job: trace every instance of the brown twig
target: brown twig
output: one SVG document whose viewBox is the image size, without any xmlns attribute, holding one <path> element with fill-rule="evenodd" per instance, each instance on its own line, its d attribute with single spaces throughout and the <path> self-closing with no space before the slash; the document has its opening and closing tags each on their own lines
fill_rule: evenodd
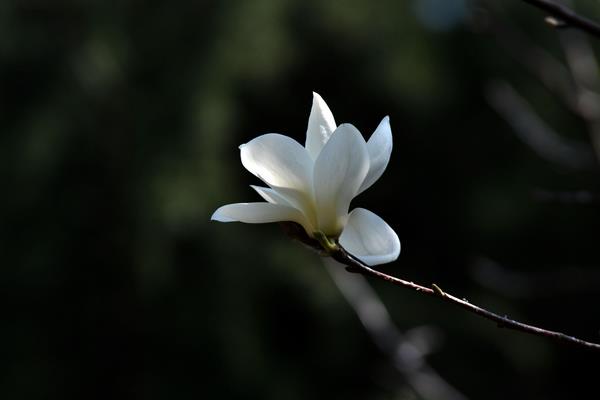
<svg viewBox="0 0 600 400">
<path fill-rule="evenodd" d="M 538 45 L 509 18 L 495 17 L 500 11 L 498 2 L 489 2 L 488 6 L 494 11 L 489 16 L 490 20 L 488 26 L 489 32 L 493 34 L 499 45 L 519 64 L 523 66 L 532 77 L 540 81 L 544 86 L 558 97 L 570 111 L 579 116 L 583 113 L 575 84 L 568 68 L 550 52 Z"/>
<path fill-rule="evenodd" d="M 549 0 L 521 0 L 548 13 L 555 19 L 551 20 L 547 20 L 547 22 L 557 27 L 571 26 L 582 30 L 595 36 L 600 37 L 600 24 L 593 21 L 574 12 L 574 11 L 567 7 Z M 551 22 L 556 20 L 556 23 Z"/>
<path fill-rule="evenodd" d="M 347 271 L 359 273 L 381 279 L 396 285 L 412 289 L 418 292 L 433 296 L 458 306 L 466 310 L 489 320 L 496 322 L 499 327 L 520 331 L 526 333 L 550 338 L 586 348 L 590 350 L 600 351 L 600 344 L 586 341 L 563 333 L 548 330 L 516 321 L 506 316 L 502 316 L 470 303 L 467 301 L 456 297 L 444 291 L 434 283 L 431 287 L 426 287 L 415 283 L 391 276 L 371 268 L 354 256 L 338 245 L 338 250 L 331 254 L 335 260 L 347 266 Z"/>
<path fill-rule="evenodd" d="M 431 400 L 443 399 L 448 400 L 468 400 L 465 396 L 452 386 L 429 365 L 426 360 L 426 349 L 418 345 L 407 335 L 400 331 L 393 321 L 385 305 L 367 282 L 367 278 L 360 275 L 348 274 L 340 268 L 340 264 L 330 258 L 325 258 L 324 263 L 334 282 L 344 297 L 356 313 L 360 321 L 374 342 L 391 360 L 392 364 L 405 379 L 408 384 L 420 398 Z"/>
</svg>

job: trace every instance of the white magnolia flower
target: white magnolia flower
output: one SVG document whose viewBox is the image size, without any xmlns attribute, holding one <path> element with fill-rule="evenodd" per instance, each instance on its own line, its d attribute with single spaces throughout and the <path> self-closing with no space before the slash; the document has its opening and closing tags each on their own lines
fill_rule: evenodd
<svg viewBox="0 0 600 400">
<path fill-rule="evenodd" d="M 241 146 L 241 161 L 245 168 L 270 187 L 252 186 L 266 202 L 228 204 L 214 211 L 211 219 L 223 222 L 267 223 L 271 222 L 290 221 L 300 224 L 311 238 L 321 238 L 325 236 L 331 241 L 337 241 L 350 253 L 370 266 L 394 261 L 399 256 L 400 242 L 394 230 L 377 215 L 363 208 L 356 208 L 349 213 L 349 207 L 353 198 L 368 188 L 381 176 L 389 161 L 392 148 L 392 136 L 388 117 L 384 118 L 367 142 L 352 124 L 336 125 L 333 115 L 325 102 L 317 93 L 313 93 L 313 102 L 308 124 L 305 147 L 285 135 L 271 133 L 260 136 Z"/>
</svg>

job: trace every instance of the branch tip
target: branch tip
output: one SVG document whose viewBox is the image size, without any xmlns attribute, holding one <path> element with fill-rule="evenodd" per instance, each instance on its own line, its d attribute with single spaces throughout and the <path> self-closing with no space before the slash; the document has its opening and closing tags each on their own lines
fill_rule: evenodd
<svg viewBox="0 0 600 400">
<path fill-rule="evenodd" d="M 571 27 L 579 29 L 597 37 L 600 37 L 600 24 L 576 13 L 571 9 L 563 5 L 550 0 L 521 0 L 549 14 L 550 15 L 544 19 L 547 23 L 556 28 Z M 556 21 L 557 25 L 555 25 L 550 21 L 552 20 Z"/>
</svg>

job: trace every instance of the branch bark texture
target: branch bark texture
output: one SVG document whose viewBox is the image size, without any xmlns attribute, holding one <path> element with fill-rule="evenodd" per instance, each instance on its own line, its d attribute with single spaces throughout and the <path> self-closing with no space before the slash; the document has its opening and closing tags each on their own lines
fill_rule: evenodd
<svg viewBox="0 0 600 400">
<path fill-rule="evenodd" d="M 356 274 L 348 274 L 341 268 L 339 263 L 328 257 L 324 261 L 325 266 L 339 290 L 356 313 L 359 319 L 374 342 L 390 359 L 393 365 L 419 397 L 426 400 L 468 400 L 465 396 L 452 386 L 429 365 L 426 360 L 426 352 L 431 350 L 417 345 L 395 325 L 386 307 L 367 281 L 366 277 Z"/>
<path fill-rule="evenodd" d="M 556 19 L 565 24 L 582 30 L 594 36 L 600 37 L 600 24 L 578 14 L 569 8 L 561 4 L 548 0 L 522 0 L 522 1 L 544 11 Z"/>
<path fill-rule="evenodd" d="M 512 319 L 506 316 L 502 316 L 470 303 L 466 300 L 454 296 L 444 291 L 434 283 L 429 287 L 424 286 L 385 274 L 366 265 L 357 258 L 338 245 L 338 250 L 331 254 L 335 260 L 347 266 L 346 269 L 350 272 L 360 273 L 364 275 L 371 276 L 389 282 L 395 285 L 411 289 L 418 292 L 438 298 L 446 302 L 451 303 L 464 309 L 472 313 L 497 323 L 498 327 L 505 328 L 530 334 L 554 339 L 558 341 L 564 342 L 591 350 L 600 352 L 600 344 L 586 341 L 560 332 L 552 331 L 523 323 Z"/>
</svg>

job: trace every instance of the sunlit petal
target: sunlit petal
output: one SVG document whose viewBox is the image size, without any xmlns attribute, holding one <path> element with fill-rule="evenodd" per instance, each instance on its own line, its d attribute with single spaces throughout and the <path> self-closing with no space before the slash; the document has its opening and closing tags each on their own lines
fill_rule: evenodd
<svg viewBox="0 0 600 400">
<path fill-rule="evenodd" d="M 312 233 L 317 225 L 316 211 L 312 199 L 305 195 L 306 194 L 293 189 L 279 188 L 272 189 L 253 185 L 249 185 L 264 199 L 270 203 L 294 207 L 302 213 L 305 221 L 303 225 L 307 227 L 307 232 Z"/>
<path fill-rule="evenodd" d="M 375 214 L 363 208 L 356 208 L 350 214 L 346 225 L 339 239 L 340 244 L 350 253 L 368 265 L 376 265 L 390 262 L 397 259 L 401 248 L 399 239 L 395 232 L 385 221 Z"/>
<path fill-rule="evenodd" d="M 313 160 L 316 160 L 320 152 L 331 136 L 336 127 L 335 121 L 331 111 L 319 94 L 313 92 L 313 101 L 307 129 L 306 144 L 305 146 Z"/>
<path fill-rule="evenodd" d="M 270 188 L 267 188 L 254 185 L 250 185 L 263 199 L 270 203 L 275 204 L 291 206 L 290 201 L 276 191 Z"/>
<path fill-rule="evenodd" d="M 241 160 L 245 168 L 270 186 L 294 189 L 305 192 L 310 192 L 313 163 L 305 148 L 297 142 L 289 137 L 283 135 L 271 133 L 260 136 L 245 144 L 240 146 Z"/>
<path fill-rule="evenodd" d="M 303 224 L 304 219 L 301 213 L 293 207 L 261 202 L 256 203 L 239 203 L 226 205 L 219 208 L 212 215 L 211 220 L 223 222 L 231 222 L 260 223 L 265 223 L 285 221 L 291 221 Z"/>
<path fill-rule="evenodd" d="M 392 138 L 391 129 L 388 115 L 381 122 L 370 138 L 367 143 L 367 148 L 369 153 L 370 165 L 369 171 L 365 179 L 360 188 L 359 193 L 365 190 L 378 180 L 385 170 L 389 162 L 392 150 Z"/>
<path fill-rule="evenodd" d="M 319 221 L 319 226 L 323 232 L 329 235 L 336 235 L 340 233 L 346 218 L 351 200 L 357 193 L 369 169 L 369 157 L 366 144 L 360 132 L 353 126 L 349 124 L 343 124 L 338 127 L 322 150 L 316 161 L 314 169 L 314 189 Z"/>
</svg>

